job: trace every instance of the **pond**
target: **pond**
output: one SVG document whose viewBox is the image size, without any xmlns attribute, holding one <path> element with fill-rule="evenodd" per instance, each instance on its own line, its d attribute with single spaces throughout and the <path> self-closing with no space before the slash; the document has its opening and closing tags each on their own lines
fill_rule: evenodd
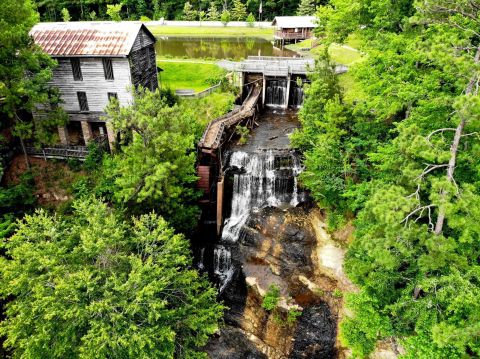
<svg viewBox="0 0 480 359">
<path fill-rule="evenodd" d="M 286 49 L 280 49 L 273 46 L 272 42 L 263 38 L 253 37 L 186 37 L 162 36 L 157 38 L 156 49 L 157 55 L 164 57 L 189 58 L 202 58 L 225 59 L 240 60 L 250 56 L 275 56 L 294 57 L 296 52 Z"/>
</svg>

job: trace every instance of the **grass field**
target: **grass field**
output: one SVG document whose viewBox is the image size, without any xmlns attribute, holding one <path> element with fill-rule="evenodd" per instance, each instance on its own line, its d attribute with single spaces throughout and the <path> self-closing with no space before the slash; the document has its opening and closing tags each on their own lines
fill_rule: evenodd
<svg viewBox="0 0 480 359">
<path fill-rule="evenodd" d="M 230 27 L 183 27 L 173 26 L 151 25 L 147 28 L 156 36 L 168 35 L 183 36 L 217 36 L 248 37 L 261 37 L 267 39 L 273 39 L 273 34 L 274 30 L 270 28 Z"/>
<path fill-rule="evenodd" d="M 360 39 L 357 37 L 350 36 L 344 45 L 335 44 L 331 44 L 329 48 L 329 53 L 333 61 L 340 64 L 347 65 L 351 65 L 358 61 L 362 60 L 362 53 L 356 49 L 360 47 Z M 303 41 L 302 41 L 295 44 L 291 44 L 286 46 L 288 49 L 299 52 L 308 56 L 316 57 L 323 49 L 322 45 L 317 46 L 311 50 L 312 43 L 313 39 L 308 39 Z M 300 51 L 303 49 L 311 49 L 306 51 Z"/>
<path fill-rule="evenodd" d="M 199 92 L 211 86 L 206 81 L 211 78 L 218 78 L 224 74 L 224 70 L 212 63 L 204 62 L 171 61 L 161 61 L 161 60 L 156 63 L 164 70 L 161 74 L 162 87 L 166 88 L 168 87 L 173 90 L 180 89 L 192 89 Z"/>
</svg>

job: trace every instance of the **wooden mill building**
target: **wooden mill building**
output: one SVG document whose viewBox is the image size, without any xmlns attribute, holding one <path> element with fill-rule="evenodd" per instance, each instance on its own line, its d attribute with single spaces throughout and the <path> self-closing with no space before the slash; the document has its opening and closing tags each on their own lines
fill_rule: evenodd
<svg viewBox="0 0 480 359">
<path fill-rule="evenodd" d="M 275 41 L 281 42 L 282 44 L 292 42 L 296 42 L 300 40 L 304 40 L 310 38 L 314 36 L 314 28 L 317 27 L 316 20 L 315 16 L 276 16 L 273 21 L 271 25 L 275 27 L 275 32 L 274 37 Z"/>
<path fill-rule="evenodd" d="M 63 107 L 69 116 L 69 123 L 64 127 L 59 128 L 60 142 L 65 146 L 86 146 L 90 141 L 98 139 L 108 139 L 109 144 L 114 141 L 114 134 L 110 125 L 104 121 L 105 108 L 112 98 L 116 98 L 123 107 L 133 102 L 132 88 L 140 86 L 154 91 L 158 86 L 156 59 L 154 46 L 156 39 L 141 22 L 63 22 L 61 23 L 40 23 L 33 27 L 30 33 L 36 43 L 47 53 L 59 63 L 54 70 L 51 84 L 59 89 Z"/>
</svg>

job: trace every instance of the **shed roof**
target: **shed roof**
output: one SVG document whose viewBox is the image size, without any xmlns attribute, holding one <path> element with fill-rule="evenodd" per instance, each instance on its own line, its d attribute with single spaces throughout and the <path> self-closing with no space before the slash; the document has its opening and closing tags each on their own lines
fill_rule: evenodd
<svg viewBox="0 0 480 359">
<path fill-rule="evenodd" d="M 143 28 L 150 37 L 155 41 L 154 37 L 146 27 L 140 22 L 53 22 L 49 23 L 40 23 L 36 25 L 31 29 L 30 34 L 36 43 L 47 53 L 54 57 L 73 56 L 97 56 L 124 57 L 128 55 L 131 50 L 139 31 Z"/>
<path fill-rule="evenodd" d="M 279 28 L 313 28 L 317 27 L 316 20 L 315 16 L 278 16 L 273 19 L 272 26 L 276 26 Z"/>
</svg>

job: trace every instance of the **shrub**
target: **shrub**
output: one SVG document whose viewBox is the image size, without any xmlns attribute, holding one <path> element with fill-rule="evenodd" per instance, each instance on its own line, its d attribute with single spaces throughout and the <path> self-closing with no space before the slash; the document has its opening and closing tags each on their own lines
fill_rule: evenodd
<svg viewBox="0 0 480 359">
<path fill-rule="evenodd" d="M 288 324 L 292 324 L 296 322 L 297 318 L 302 314 L 302 311 L 297 307 L 290 307 L 287 314 L 287 322 Z"/>
<path fill-rule="evenodd" d="M 225 26 L 230 22 L 231 18 L 230 12 L 226 10 L 224 10 L 221 15 L 220 18 L 220 19 L 224 26 Z"/>
<path fill-rule="evenodd" d="M 253 27 L 255 22 L 255 18 L 253 14 L 251 13 L 247 16 L 246 20 L 248 28 L 249 27 Z"/>
<path fill-rule="evenodd" d="M 101 164 L 104 152 L 101 146 L 94 142 L 90 142 L 87 146 L 88 150 L 88 154 L 86 158 L 85 159 L 83 167 L 88 171 L 92 171 L 97 168 Z"/>
<path fill-rule="evenodd" d="M 274 310 L 277 306 L 279 302 L 280 298 L 280 288 L 275 284 L 270 285 L 270 286 L 263 299 L 262 306 L 265 310 L 270 311 Z"/>
<path fill-rule="evenodd" d="M 249 130 L 248 127 L 239 125 L 236 129 L 236 133 L 240 136 L 240 138 L 238 142 L 239 145 L 243 145 L 247 143 L 248 138 L 249 134 Z"/>
</svg>

